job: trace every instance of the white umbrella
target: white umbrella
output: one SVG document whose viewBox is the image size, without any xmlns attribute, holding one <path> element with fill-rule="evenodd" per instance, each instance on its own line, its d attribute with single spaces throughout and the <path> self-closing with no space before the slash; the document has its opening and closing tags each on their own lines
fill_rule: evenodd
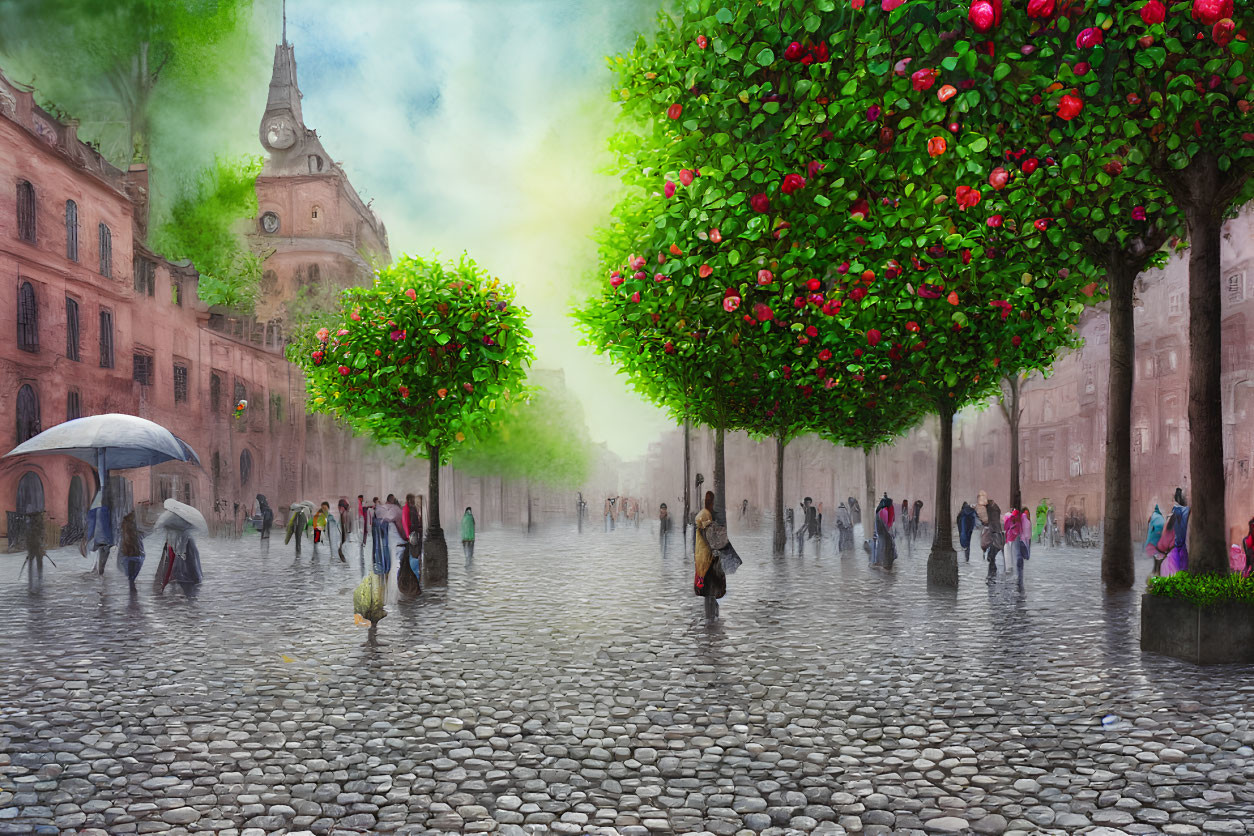
<svg viewBox="0 0 1254 836">
<path fill-rule="evenodd" d="M 164 427 L 137 416 L 122 414 L 103 414 L 66 421 L 40 433 L 6 453 L 6 457 L 53 454 L 69 455 L 97 466 L 103 482 L 107 470 L 123 470 L 154 465 L 169 461 L 182 461 L 200 465 L 199 458 L 192 448 Z"/>
<path fill-rule="evenodd" d="M 193 529 L 203 534 L 208 535 L 208 525 L 202 513 L 195 508 L 169 497 L 164 503 L 165 510 L 156 523 L 158 527 Z"/>
</svg>

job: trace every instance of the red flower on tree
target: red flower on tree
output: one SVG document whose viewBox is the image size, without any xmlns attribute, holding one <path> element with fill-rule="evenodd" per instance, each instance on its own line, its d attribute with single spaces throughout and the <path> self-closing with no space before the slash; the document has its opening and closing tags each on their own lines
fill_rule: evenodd
<svg viewBox="0 0 1254 836">
<path fill-rule="evenodd" d="M 956 199 L 960 209 L 964 210 L 973 207 L 979 203 L 981 199 L 981 194 L 979 190 L 964 185 L 956 188 Z"/>
<path fill-rule="evenodd" d="M 1205 26 L 1212 26 L 1219 21 L 1225 18 L 1231 18 L 1234 12 L 1234 5 L 1233 0 L 1194 0 L 1192 7 L 1192 18 Z"/>
<path fill-rule="evenodd" d="M 750 205 L 753 210 L 758 213 L 767 213 L 770 209 L 770 201 L 768 196 L 764 193 L 760 193 L 753 195 L 750 199 Z"/>
<path fill-rule="evenodd" d="M 1140 9 L 1140 14 L 1141 18 L 1146 25 L 1152 25 L 1164 23 L 1166 15 L 1166 6 L 1159 0 L 1150 0 Z"/>
<path fill-rule="evenodd" d="M 1079 115 L 1083 108 L 1084 104 L 1082 100 L 1077 95 L 1071 94 L 1065 94 L 1061 99 L 1058 106 L 1057 115 L 1064 120 L 1069 121 Z"/>
<path fill-rule="evenodd" d="M 805 187 L 806 183 L 805 179 L 799 174 L 792 173 L 785 175 L 779 191 L 787 195 L 791 195 Z"/>
</svg>

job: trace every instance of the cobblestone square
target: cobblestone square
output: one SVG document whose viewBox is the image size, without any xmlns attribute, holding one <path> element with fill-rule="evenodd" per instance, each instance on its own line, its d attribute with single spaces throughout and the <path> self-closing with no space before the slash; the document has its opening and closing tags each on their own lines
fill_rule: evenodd
<svg viewBox="0 0 1254 836">
<path fill-rule="evenodd" d="M 297 558 L 277 540 L 265 555 L 256 540 L 204 542 L 205 585 L 194 592 L 152 589 L 153 556 L 134 595 L 112 564 L 105 579 L 91 577 L 77 552 L 56 550 L 41 595 L 28 595 L 17 554 L 0 563 L 0 834 L 170 834 L 553 833 L 876 834 L 899 833 L 1254 833 L 1254 754 L 1249 670 L 1199 669 L 1138 651 L 1138 597 L 1103 599 L 1097 550 L 1036 549 L 1022 595 L 1009 574 L 987 587 L 983 562 L 964 563 L 958 594 L 927 592 L 924 547 L 905 548 L 893 574 L 870 569 L 862 552 L 838 554 L 831 539 L 801 556 L 770 557 L 768 532 L 732 534 L 745 561 L 714 623 L 691 592 L 692 565 L 674 543 L 664 558 L 649 530 L 615 532 L 550 530 L 535 537 L 485 530 L 471 565 L 453 547 L 449 586 L 390 606 L 375 648 L 352 622 L 351 594 L 365 566 L 357 548 L 343 564 L 323 550 Z"/>
</svg>

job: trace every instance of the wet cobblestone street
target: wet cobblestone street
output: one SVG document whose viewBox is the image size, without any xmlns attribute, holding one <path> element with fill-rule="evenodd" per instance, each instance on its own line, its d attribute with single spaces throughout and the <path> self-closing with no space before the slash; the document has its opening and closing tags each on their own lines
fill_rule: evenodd
<svg viewBox="0 0 1254 836">
<path fill-rule="evenodd" d="M 1199 669 L 1138 651 L 1139 596 L 1102 597 L 1098 550 L 1036 549 L 1023 595 L 1006 573 L 988 587 L 980 560 L 963 563 L 957 595 L 926 590 L 924 545 L 905 548 L 892 574 L 870 569 L 861 549 L 841 556 L 829 537 L 818 553 L 771 558 L 768 531 L 732 535 L 745 561 L 712 623 L 691 591 L 692 564 L 675 542 L 663 558 L 650 531 L 554 530 L 532 535 L 483 530 L 472 564 L 451 543 L 449 586 L 391 605 L 374 647 L 352 620 L 352 593 L 365 566 L 355 548 L 345 564 L 321 551 L 299 557 L 277 540 L 265 556 L 256 540 L 203 542 L 204 585 L 194 593 L 152 590 L 157 540 L 134 595 L 111 562 L 106 578 L 91 577 L 77 551 L 56 550 L 41 594 L 28 594 L 17 554 L 0 557 L 0 834 L 172 834 L 549 833 L 768 833 L 1254 833 L 1254 682 L 1247 668 Z"/>
</svg>

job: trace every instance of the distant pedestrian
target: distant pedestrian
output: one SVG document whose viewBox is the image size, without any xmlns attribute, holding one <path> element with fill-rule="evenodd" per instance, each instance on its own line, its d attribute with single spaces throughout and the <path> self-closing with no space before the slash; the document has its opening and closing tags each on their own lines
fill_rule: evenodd
<svg viewBox="0 0 1254 836">
<path fill-rule="evenodd" d="M 1017 509 L 1013 508 L 1003 519 L 1003 529 L 1006 541 L 1007 559 L 1009 559 L 1011 549 L 1013 549 L 1017 576 L 1017 587 L 1020 592 L 1024 590 L 1024 564 L 1030 557 L 1030 548 L 1032 536 L 1030 515 L 1026 508 Z"/>
<path fill-rule="evenodd" d="M 874 537 L 871 543 L 871 563 L 886 569 L 892 568 L 897 555 L 893 530 L 895 511 L 895 505 L 885 492 L 875 511 Z"/>
<path fill-rule="evenodd" d="M 1250 518 L 1247 535 L 1242 539 L 1241 544 L 1244 557 L 1244 566 L 1241 573 L 1244 577 L 1250 577 L 1254 572 L 1254 518 Z"/>
<path fill-rule="evenodd" d="M 909 537 L 913 536 L 910 526 L 910 513 L 908 500 L 903 498 L 900 511 L 900 517 L 903 533 Z"/>
<path fill-rule="evenodd" d="M 1162 539 L 1166 523 L 1158 505 L 1156 504 L 1149 518 L 1147 532 L 1147 538 L 1144 547 L 1145 554 L 1152 559 L 1153 563 L 1151 571 L 1152 575 L 1157 576 L 1161 575 L 1161 568 L 1165 553 L 1159 549 L 1159 544 Z"/>
<path fill-rule="evenodd" d="M 911 524 L 914 537 L 918 537 L 920 533 L 921 517 L 921 512 L 924 505 L 923 501 L 916 499 L 912 508 Z"/>
<path fill-rule="evenodd" d="M 1041 500 L 1036 509 L 1036 515 L 1033 527 L 1033 538 L 1038 544 L 1042 543 L 1046 530 L 1049 512 L 1049 500 L 1046 498 Z"/>
<path fill-rule="evenodd" d="M 33 593 L 41 591 L 43 576 L 43 561 L 47 556 L 45 544 L 45 512 L 31 512 L 27 517 L 27 522 L 25 534 L 27 554 L 23 567 L 27 572 L 28 586 L 28 591 Z"/>
<path fill-rule="evenodd" d="M 659 536 L 662 553 L 665 555 L 667 548 L 669 536 L 671 530 L 672 522 L 666 503 L 661 503 L 659 509 Z"/>
<path fill-rule="evenodd" d="M 260 535 L 260 540 L 269 540 L 274 519 L 274 513 L 266 498 L 263 494 L 257 493 L 256 498 L 258 505 L 258 512 L 261 518 Z"/>
<path fill-rule="evenodd" d="M 853 524 L 857 525 L 862 522 L 860 504 L 854 495 L 853 496 L 848 497 L 848 507 Z"/>
<path fill-rule="evenodd" d="M 329 525 L 330 517 L 330 507 L 328 502 L 323 501 L 313 516 L 313 538 L 316 551 L 316 545 L 322 542 L 324 532 L 326 532 Z"/>
<path fill-rule="evenodd" d="M 475 519 L 472 513 L 472 508 L 467 506 L 461 521 L 460 531 L 463 548 L 467 562 L 473 558 L 476 535 Z"/>
<path fill-rule="evenodd" d="M 1161 568 L 1161 575 L 1169 576 L 1188 568 L 1187 536 L 1190 510 L 1181 488 L 1176 488 L 1174 503 L 1170 519 L 1167 523 L 1159 549 L 1166 552 Z"/>
<path fill-rule="evenodd" d="M 838 550 L 843 551 L 853 550 L 854 546 L 852 517 L 846 505 L 843 501 L 837 508 L 835 521 L 838 537 Z"/>
<path fill-rule="evenodd" d="M 1006 540 L 1000 509 L 997 503 L 981 492 L 981 497 L 985 499 L 984 507 L 987 518 L 987 522 L 981 533 L 981 547 L 988 564 L 987 582 L 993 583 L 996 577 L 997 565 L 997 554 L 1005 548 Z"/>
<path fill-rule="evenodd" d="M 138 530 L 134 510 L 125 516 L 121 522 L 121 535 L 118 558 L 119 565 L 126 575 L 131 589 L 136 590 L 136 581 L 145 559 L 143 540 Z"/>
<path fill-rule="evenodd" d="M 343 552 L 343 548 L 348 532 L 351 528 L 351 515 L 349 502 L 346 497 L 341 497 L 337 505 L 340 535 L 337 554 L 342 562 L 347 562 Z"/>
<path fill-rule="evenodd" d="M 964 548 L 965 560 L 969 563 L 972 534 L 975 528 L 978 518 L 976 511 L 970 504 L 964 501 L 957 517 L 957 526 L 960 544 Z"/>
<path fill-rule="evenodd" d="M 790 507 L 785 510 L 785 519 L 786 535 L 789 542 L 794 542 L 794 535 L 795 521 L 793 509 Z"/>
</svg>

